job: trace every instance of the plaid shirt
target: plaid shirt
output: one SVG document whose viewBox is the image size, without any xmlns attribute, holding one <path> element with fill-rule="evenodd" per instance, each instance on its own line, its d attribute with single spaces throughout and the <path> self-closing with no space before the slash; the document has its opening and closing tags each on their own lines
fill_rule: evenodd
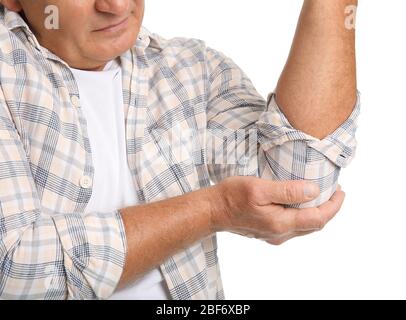
<svg viewBox="0 0 406 320">
<path fill-rule="evenodd" d="M 0 7 L 0 297 L 4 299 L 104 299 L 112 294 L 121 276 L 126 254 L 126 238 L 119 211 L 84 213 L 92 191 L 93 166 L 91 148 L 76 82 L 67 64 L 41 45 L 20 16 Z M 317 201 L 305 205 L 313 205 L 329 198 L 335 189 L 340 168 L 346 166 L 354 156 L 356 143 L 354 136 L 359 109 L 358 103 L 348 120 L 325 140 L 318 140 L 293 128 L 279 109 L 272 93 L 266 101 L 260 96 L 244 73 L 228 58 L 198 40 L 177 38 L 168 41 L 142 28 L 135 46 L 120 56 L 123 79 L 123 90 L 128 164 L 136 184 L 139 203 L 145 203 L 179 195 L 208 186 L 226 177 L 234 175 L 253 175 L 273 179 L 308 179 L 319 183 L 322 193 Z M 217 255 L 216 236 L 211 236 L 171 257 L 160 266 L 173 299 L 224 299 Z M 222 148 L 226 140 L 234 142 L 234 148 Z M 176 133 L 175 127 L 182 132 L 181 139 Z M 189 156 L 181 157 L 185 149 Z"/>
</svg>

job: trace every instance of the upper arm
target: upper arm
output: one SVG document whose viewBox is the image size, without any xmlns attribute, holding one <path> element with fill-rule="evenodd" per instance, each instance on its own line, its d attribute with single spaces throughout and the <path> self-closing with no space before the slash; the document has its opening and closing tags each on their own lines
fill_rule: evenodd
<svg viewBox="0 0 406 320">
<path fill-rule="evenodd" d="M 207 148 L 209 172 L 212 180 L 216 182 L 226 177 L 236 175 L 257 175 L 258 166 L 257 157 L 257 130 L 256 123 L 260 115 L 265 110 L 265 101 L 256 90 L 246 75 L 231 59 L 212 49 L 208 48 L 206 53 L 208 85 L 207 126 L 208 133 Z"/>
</svg>

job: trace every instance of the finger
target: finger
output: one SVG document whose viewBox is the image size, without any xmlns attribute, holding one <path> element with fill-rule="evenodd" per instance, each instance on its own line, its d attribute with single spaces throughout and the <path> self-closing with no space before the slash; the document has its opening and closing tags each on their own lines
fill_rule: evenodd
<svg viewBox="0 0 406 320">
<path fill-rule="evenodd" d="M 313 233 L 316 231 L 299 231 L 301 232 L 297 232 L 287 235 L 278 238 L 264 239 L 260 239 L 262 240 L 273 245 L 280 245 L 296 237 L 299 237 L 308 235 Z"/>
<path fill-rule="evenodd" d="M 273 203 L 278 204 L 294 204 L 306 202 L 310 201 L 316 198 L 320 193 L 318 185 L 304 180 L 278 181 L 263 180 L 265 185 L 264 186 L 264 195 L 267 200 L 267 204 Z"/>
<path fill-rule="evenodd" d="M 330 221 L 336 214 L 340 210 L 345 199 L 345 192 L 341 191 L 341 187 L 340 190 L 336 191 L 328 201 L 318 207 L 322 214 L 327 220 L 326 222 Z"/>
<path fill-rule="evenodd" d="M 294 209 L 286 209 L 289 210 L 296 210 L 295 223 L 295 230 L 300 231 L 313 231 L 322 229 L 333 217 L 337 214 L 341 207 L 345 197 L 345 193 L 341 191 L 336 191 L 331 198 L 327 202 L 316 208 Z"/>
<path fill-rule="evenodd" d="M 254 235 L 254 230 L 253 232 L 245 231 L 239 231 L 233 230 L 235 231 L 229 231 L 234 234 L 235 234 L 248 238 L 257 238 L 255 234 Z"/>
<path fill-rule="evenodd" d="M 277 237 L 294 232 L 298 232 L 317 231 L 322 229 L 328 221 L 330 221 L 340 209 L 344 199 L 344 192 L 340 191 L 336 191 L 330 199 L 330 200 L 318 207 L 314 208 L 305 208 L 301 209 L 293 208 L 286 208 L 281 205 L 276 206 L 280 209 L 275 211 L 275 206 L 269 211 L 270 215 L 270 229 L 275 236 Z M 269 209 L 265 206 L 262 206 L 265 210 L 265 215 Z"/>
</svg>

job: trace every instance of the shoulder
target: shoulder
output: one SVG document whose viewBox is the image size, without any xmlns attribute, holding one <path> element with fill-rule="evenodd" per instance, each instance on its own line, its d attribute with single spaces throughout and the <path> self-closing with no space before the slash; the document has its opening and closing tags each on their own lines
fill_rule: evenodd
<svg viewBox="0 0 406 320">
<path fill-rule="evenodd" d="M 13 46 L 13 38 L 12 34 L 9 29 L 6 25 L 4 11 L 4 7 L 0 6 L 0 65 L 4 65 L 6 64 L 11 66 L 15 64 L 13 57 L 17 57 L 18 53 Z M 2 75 L 1 71 L 0 75 Z"/>
<path fill-rule="evenodd" d="M 20 21 L 18 19 L 18 14 L 10 11 L 7 11 L 4 7 L 0 5 L 0 63 L 7 63 L 8 65 L 12 65 L 24 63 L 27 63 L 29 52 L 27 46 L 28 42 L 28 38 L 23 29 L 20 25 Z"/>
<path fill-rule="evenodd" d="M 171 72 L 182 73 L 185 69 L 189 69 L 187 72 L 194 77 L 199 76 L 205 78 L 209 76 L 215 76 L 222 73 L 225 70 L 233 70 L 236 72 L 241 72 L 237 65 L 227 56 L 221 52 L 206 45 L 205 41 L 200 39 L 194 38 L 181 37 L 165 38 L 142 27 L 139 34 L 137 41 L 133 48 L 135 56 L 140 53 L 149 61 L 150 65 L 158 67 L 162 70 L 171 69 Z"/>
<path fill-rule="evenodd" d="M 165 38 L 155 33 L 149 32 L 146 28 L 141 28 L 140 35 L 136 45 L 138 45 L 143 42 L 147 42 L 148 44 L 145 52 L 149 55 L 157 55 L 167 59 L 173 59 L 186 61 L 204 61 L 208 50 L 205 41 L 200 39 L 181 37 Z"/>
<path fill-rule="evenodd" d="M 184 67 L 190 67 L 194 65 L 199 65 L 203 66 L 205 70 L 210 72 L 214 69 L 221 67 L 226 69 L 235 68 L 237 67 L 230 58 L 223 53 L 206 45 L 206 41 L 197 38 L 177 37 L 167 39 L 155 33 L 151 33 L 147 29 L 143 28 L 140 33 L 140 38 L 137 43 L 138 45 L 144 41 L 144 45 L 148 44 L 146 51 L 148 57 L 151 57 L 155 60 L 163 60 L 173 66 L 175 64 L 180 64 Z"/>
</svg>

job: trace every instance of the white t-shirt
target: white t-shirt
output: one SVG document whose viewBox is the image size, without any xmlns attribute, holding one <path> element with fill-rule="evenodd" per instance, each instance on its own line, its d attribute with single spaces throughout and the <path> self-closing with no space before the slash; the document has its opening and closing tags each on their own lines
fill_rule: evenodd
<svg viewBox="0 0 406 320">
<path fill-rule="evenodd" d="M 71 68 L 78 86 L 82 110 L 87 122 L 87 129 L 91 147 L 94 170 L 93 188 L 91 197 L 86 208 L 86 212 L 108 212 L 137 204 L 136 189 L 127 162 L 124 113 L 122 87 L 122 75 L 119 63 L 114 60 L 107 64 L 103 71 L 86 71 Z M 169 299 L 168 291 L 160 270 L 156 268 L 146 274 L 138 280 L 121 290 L 115 292 L 110 299 Z"/>
</svg>

